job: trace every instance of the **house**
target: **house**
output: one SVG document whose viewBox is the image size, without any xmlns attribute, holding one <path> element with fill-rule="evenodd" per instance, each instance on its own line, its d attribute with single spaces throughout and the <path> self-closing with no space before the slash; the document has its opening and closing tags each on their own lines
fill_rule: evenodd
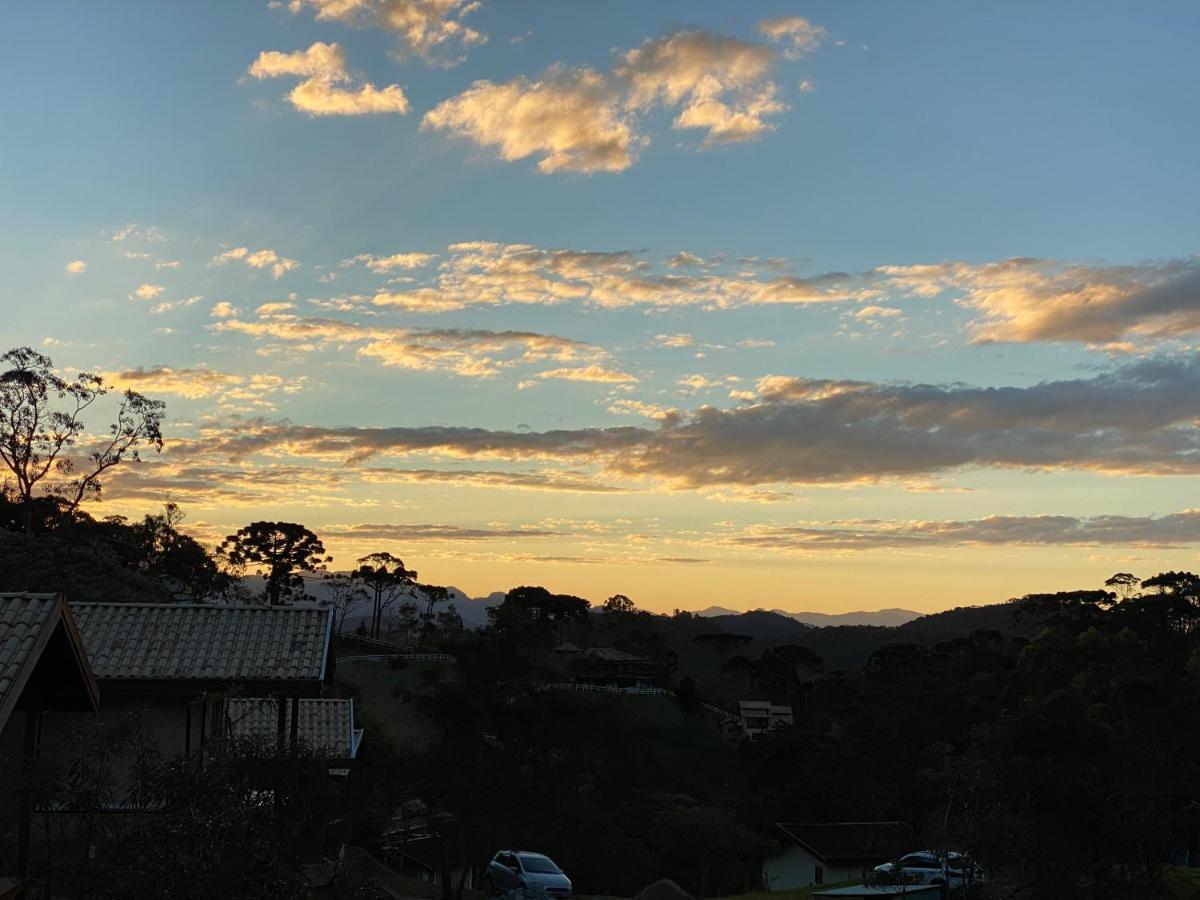
<svg viewBox="0 0 1200 900">
<path fill-rule="evenodd" d="M 32 802 L 26 778 L 28 767 L 39 753 L 43 712 L 95 713 L 99 706 L 99 689 L 66 598 L 62 594 L 1 593 L 0 598 L 0 762 L 0 835 L 16 834 L 12 845 L 0 838 L 0 873 L 24 877 L 28 872 Z"/>
<path fill-rule="evenodd" d="M 664 667 L 651 661 L 615 648 L 601 647 L 593 647 L 575 652 L 568 650 L 561 654 L 568 658 L 567 669 L 576 683 L 613 686 L 617 687 L 660 686 L 666 681 L 667 673 Z"/>
<path fill-rule="evenodd" d="M 782 839 L 780 849 L 763 863 L 763 884 L 769 891 L 786 890 L 863 878 L 876 866 L 911 850 L 913 838 L 911 830 L 906 823 L 891 821 L 877 822 L 793 823 L 777 823 Z"/>
<path fill-rule="evenodd" d="M 336 765 L 331 774 L 344 775 L 346 768 L 357 756 L 363 733 L 363 729 L 355 727 L 353 699 L 304 697 L 299 699 L 297 740 L 316 755 Z M 291 734 L 292 706 L 285 703 L 282 723 L 279 716 L 279 702 L 273 698 L 255 698 L 233 697 L 225 702 L 223 734 L 232 737 L 270 743 L 275 741 L 281 725 L 285 734 Z"/>
<path fill-rule="evenodd" d="M 319 697 L 332 676 L 332 610 L 312 607 L 223 606 L 192 604 L 80 603 L 71 605 L 82 641 L 105 701 L 98 715 L 106 722 L 138 713 L 164 756 L 195 751 L 224 729 L 226 699 L 234 696 L 271 697 L 277 705 L 277 718 L 286 722 L 280 741 L 296 741 L 302 716 L 288 716 L 287 706 L 296 711 L 302 698 Z M 48 739 L 67 739 L 80 722 L 68 713 L 52 713 L 43 725 Z"/>
<path fill-rule="evenodd" d="M 769 701 L 753 700 L 741 700 L 739 704 L 739 714 L 743 735 L 752 740 L 763 734 L 790 727 L 794 724 L 792 706 L 773 704 Z"/>
</svg>

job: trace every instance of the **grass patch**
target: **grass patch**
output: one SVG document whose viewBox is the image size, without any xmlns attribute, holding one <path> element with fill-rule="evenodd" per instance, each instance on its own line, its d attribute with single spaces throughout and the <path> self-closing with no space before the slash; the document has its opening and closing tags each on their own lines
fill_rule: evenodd
<svg viewBox="0 0 1200 900">
<path fill-rule="evenodd" d="M 805 900 L 812 897 L 818 891 L 861 884 L 861 880 L 847 881 L 817 885 L 797 889 L 774 891 L 761 891 L 722 898 L 722 900 Z"/>
<path fill-rule="evenodd" d="M 401 669 L 393 669 L 385 662 L 337 662 L 336 684 L 341 694 L 354 697 L 357 715 L 368 729 L 377 729 L 399 748 L 407 748 L 419 751 L 427 749 L 438 739 L 438 731 L 432 722 L 419 712 L 417 698 L 431 692 L 437 688 L 427 680 L 426 670 L 436 671 L 441 684 L 454 679 L 454 668 L 450 665 L 431 663 L 411 663 Z"/>
</svg>

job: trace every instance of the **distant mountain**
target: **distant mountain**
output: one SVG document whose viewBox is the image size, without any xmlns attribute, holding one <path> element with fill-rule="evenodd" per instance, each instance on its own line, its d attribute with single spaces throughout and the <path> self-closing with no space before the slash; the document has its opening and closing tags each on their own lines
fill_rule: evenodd
<svg viewBox="0 0 1200 900">
<path fill-rule="evenodd" d="M 769 612 L 775 615 L 785 617 L 805 625 L 818 626 L 864 625 L 896 627 L 919 618 L 922 614 L 914 611 L 898 608 L 888 608 L 876 611 L 857 611 L 838 614 L 831 614 L 816 612 L 789 612 L 777 609 L 767 611 L 757 610 L 753 612 Z M 744 615 L 742 611 L 734 610 L 716 606 L 711 606 L 698 612 L 697 615 L 708 618 L 735 616 Z"/>
</svg>

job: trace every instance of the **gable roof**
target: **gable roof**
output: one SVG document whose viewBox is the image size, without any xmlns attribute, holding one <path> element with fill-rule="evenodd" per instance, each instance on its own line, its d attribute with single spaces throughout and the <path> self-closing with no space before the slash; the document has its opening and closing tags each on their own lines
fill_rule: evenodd
<svg viewBox="0 0 1200 900">
<path fill-rule="evenodd" d="M 794 823 L 777 823 L 778 828 L 818 859 L 827 863 L 864 864 L 881 862 L 911 850 L 912 832 L 907 823 L 892 821 L 878 822 Z"/>
<path fill-rule="evenodd" d="M 354 708 L 352 700 L 335 698 L 299 698 L 298 703 L 298 739 L 318 754 L 333 759 L 346 760 L 356 758 L 363 731 L 354 727 Z M 274 741 L 278 733 L 278 717 L 279 701 L 275 698 L 230 698 L 226 704 L 226 722 L 229 735 L 236 737 Z M 291 721 L 291 703 L 285 701 L 285 735 L 290 737 Z"/>
<path fill-rule="evenodd" d="M 68 709 L 79 705 L 95 710 L 99 701 L 98 689 L 79 635 L 64 596 L 60 594 L 23 593 L 0 593 L 0 730 L 8 720 L 43 655 L 56 642 L 64 657 L 54 657 L 57 676 L 65 674 L 60 664 L 66 662 L 66 657 L 74 657 L 82 688 L 83 702 L 67 703 Z"/>
<path fill-rule="evenodd" d="M 96 676 L 102 680 L 265 681 L 324 681 L 332 624 L 331 608 L 301 607 L 233 606 L 182 604 L 79 603 L 74 606 L 76 620 Z"/>
</svg>

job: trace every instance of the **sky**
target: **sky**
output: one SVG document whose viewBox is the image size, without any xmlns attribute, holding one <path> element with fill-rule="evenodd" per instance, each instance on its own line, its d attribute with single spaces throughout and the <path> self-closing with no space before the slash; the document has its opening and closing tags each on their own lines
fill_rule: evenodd
<svg viewBox="0 0 1200 900">
<path fill-rule="evenodd" d="M 210 545 L 251 520 L 300 521 L 321 536 L 340 569 L 370 551 L 389 550 L 430 581 L 478 595 L 530 583 L 600 601 L 620 591 L 644 608 L 942 609 L 1050 590 L 1098 587 L 1109 574 L 1196 568 L 1200 529 L 1200 169 L 1197 165 L 1200 5 L 1174 2 L 637 2 L 573 3 L 449 0 L 247 0 L 188 3 L 14 4 L 0 13 L 0 298 L 5 346 L 33 346 L 65 374 L 89 371 L 167 403 L 164 452 L 112 471 L 91 514 L 139 516 L 177 501 L 193 534 Z M 111 405 L 86 420 L 100 434 Z"/>
</svg>

